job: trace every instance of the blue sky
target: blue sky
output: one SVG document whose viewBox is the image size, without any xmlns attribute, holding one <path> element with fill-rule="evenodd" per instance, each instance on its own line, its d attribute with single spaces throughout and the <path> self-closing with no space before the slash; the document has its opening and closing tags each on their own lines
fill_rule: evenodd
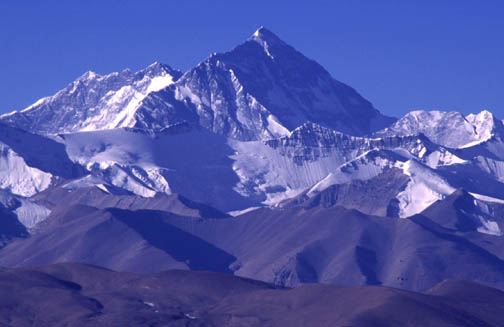
<svg viewBox="0 0 504 327">
<path fill-rule="evenodd" d="M 385 114 L 399 116 L 413 109 L 440 110 L 455 110 L 467 113 L 488 109 L 504 119 L 504 1 L 443 0 L 405 1 L 370 0 L 326 1 L 171 1 L 167 0 L 131 1 L 97 1 L 93 0 L 43 1 L 1 0 L 0 7 L 0 113 L 25 108 L 42 96 L 52 95 L 89 69 L 104 74 L 128 68 L 138 70 L 157 60 L 185 71 L 207 57 L 210 53 L 226 51 L 242 42 L 263 25 L 310 58 L 322 64 L 335 78 L 352 86 Z"/>
</svg>

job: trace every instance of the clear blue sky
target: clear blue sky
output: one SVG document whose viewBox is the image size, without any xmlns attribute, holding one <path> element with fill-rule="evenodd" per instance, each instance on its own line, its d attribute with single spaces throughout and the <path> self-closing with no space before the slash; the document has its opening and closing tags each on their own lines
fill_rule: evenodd
<svg viewBox="0 0 504 327">
<path fill-rule="evenodd" d="M 184 71 L 197 64 L 211 53 L 229 50 L 249 37 L 262 24 L 307 56 L 319 62 L 337 79 L 351 85 L 385 114 L 399 116 L 413 109 L 457 110 L 466 113 L 488 109 L 504 119 L 504 0 L 414 0 L 280 1 L 176 1 L 164 0 L 130 1 L 125 0 L 45 1 L 1 0 L 0 8 L 0 113 L 25 108 L 42 96 L 52 95 L 89 69 L 104 74 L 128 68 L 138 70 L 157 60 Z"/>
</svg>

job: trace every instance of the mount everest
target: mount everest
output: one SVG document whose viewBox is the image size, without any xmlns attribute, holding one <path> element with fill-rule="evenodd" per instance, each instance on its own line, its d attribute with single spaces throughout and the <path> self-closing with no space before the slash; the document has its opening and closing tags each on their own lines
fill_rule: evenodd
<svg viewBox="0 0 504 327">
<path fill-rule="evenodd" d="M 501 273 L 504 194 L 504 123 L 487 111 L 465 116 L 456 112 L 414 111 L 397 120 L 382 114 L 350 87 L 332 78 L 324 68 L 295 50 L 265 28 L 260 28 L 247 41 L 226 53 L 212 55 L 184 74 L 158 62 L 136 73 L 127 70 L 102 76 L 89 71 L 55 95 L 42 99 L 23 110 L 0 116 L 0 204 L 8 217 L 17 217 L 19 229 L 2 235 L 6 245 L 0 252 L 0 264 L 9 266 L 50 263 L 71 260 L 105 265 L 120 270 L 142 270 L 143 265 L 160 260 L 151 270 L 171 268 L 220 270 L 290 286 L 307 281 L 359 284 L 376 283 L 423 291 L 448 276 L 472 279 L 503 288 L 504 277 Z M 166 231 L 173 237 L 195 245 L 190 254 L 174 251 L 175 243 L 166 243 L 138 224 L 142 212 L 153 219 L 151 227 Z M 453 262 L 449 255 L 466 263 L 474 259 L 489 275 L 477 276 L 472 269 L 465 274 L 450 266 Z M 213 265 L 193 254 L 205 248 L 220 264 Z M 99 242 L 114 236 L 121 245 L 111 250 Z M 338 241 L 347 221 L 352 227 L 345 244 Z M 428 244 L 446 254 L 422 257 Z M 252 250 L 261 243 L 268 244 L 267 255 L 260 256 Z M 58 244 L 54 232 L 59 228 L 65 231 L 66 239 Z M 408 236 L 419 241 L 402 250 L 398 244 L 407 242 Z M 428 277 L 417 276 L 412 266 L 419 265 Z M 432 272 L 424 267 L 437 263 L 442 267 Z M 404 268 L 396 260 L 400 257 L 406 262 Z M 328 222 L 325 215 L 339 218 Z"/>
</svg>

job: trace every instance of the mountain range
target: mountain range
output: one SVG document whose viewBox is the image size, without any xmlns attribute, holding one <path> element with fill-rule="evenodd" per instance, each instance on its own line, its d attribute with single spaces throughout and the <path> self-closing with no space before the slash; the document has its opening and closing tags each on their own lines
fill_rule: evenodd
<svg viewBox="0 0 504 327">
<path fill-rule="evenodd" d="M 120 271 L 154 273 L 167 269 L 206 270 L 257 279 L 285 288 L 315 282 L 349 286 L 378 285 L 425 292 L 447 279 L 468 280 L 504 290 L 504 140 L 504 122 L 486 110 L 465 116 L 457 112 L 413 111 L 398 119 L 383 115 L 351 87 L 333 78 L 322 66 L 307 58 L 264 27 L 260 28 L 247 40 L 230 51 L 212 55 L 184 73 L 157 62 L 136 73 L 128 70 L 103 76 L 89 71 L 54 95 L 42 99 L 25 109 L 0 116 L 0 265 L 10 267 L 37 266 L 65 262 L 92 264 Z"/>
</svg>

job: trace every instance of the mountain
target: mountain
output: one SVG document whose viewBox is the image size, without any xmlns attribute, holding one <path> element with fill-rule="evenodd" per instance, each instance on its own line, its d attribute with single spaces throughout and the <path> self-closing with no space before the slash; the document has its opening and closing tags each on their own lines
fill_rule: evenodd
<svg viewBox="0 0 504 327">
<path fill-rule="evenodd" d="M 393 123 L 393 119 L 382 115 L 354 90 L 346 85 L 333 79 L 328 72 L 315 62 L 305 57 L 265 28 L 260 28 L 248 40 L 231 51 L 221 54 L 214 54 L 186 73 L 172 86 L 146 98 L 138 111 L 143 118 L 151 117 L 155 125 L 142 123 L 138 126 L 145 128 L 162 127 L 174 122 L 172 116 L 166 116 L 163 112 L 170 112 L 174 116 L 197 121 L 204 127 L 217 133 L 241 140 L 262 140 L 287 135 L 291 131 L 309 121 L 353 135 L 364 135 Z M 173 105 L 173 98 L 180 101 L 185 105 Z M 186 117 L 190 112 L 194 117 Z"/>
<path fill-rule="evenodd" d="M 205 241 L 167 222 L 172 213 L 149 210 L 132 211 L 114 208 L 100 209 L 83 205 L 72 205 L 53 208 L 49 216 L 23 241 L 16 239 L 7 244 L 0 260 L 2 266 L 42 265 L 57 262 L 82 262 L 101 265 L 109 268 L 124 271 L 153 272 L 169 269 L 191 269 L 230 272 L 228 266 L 236 260 L 233 256 Z M 195 217 L 183 217 L 189 221 L 198 221 Z"/>
<path fill-rule="evenodd" d="M 450 148 L 468 148 L 487 141 L 495 136 L 502 137 L 504 130 L 504 126 L 502 122 L 494 117 L 489 111 L 484 110 L 477 114 L 471 114 L 464 116 L 458 112 L 426 111 L 413 111 L 407 114 L 389 127 L 375 133 L 378 136 L 382 136 L 417 135 L 421 133 L 425 135 L 433 142 Z"/>
<path fill-rule="evenodd" d="M 464 190 L 457 190 L 443 200 L 435 203 L 422 212 L 423 216 L 427 217 L 444 228 L 447 229 L 465 232 L 473 231 L 477 231 L 491 235 L 502 236 L 501 227 L 504 227 L 504 221 L 500 220 L 496 221 L 490 217 L 501 216 L 493 212 L 504 207 L 504 203 L 493 203 L 489 204 L 477 199 L 469 193 Z"/>
<path fill-rule="evenodd" d="M 307 208 L 320 207 L 328 208 L 335 206 L 342 206 L 346 208 L 358 210 L 363 213 L 380 216 L 398 217 L 398 203 L 396 196 L 405 189 L 407 185 L 410 181 L 407 175 L 403 174 L 401 170 L 397 168 L 384 169 L 384 170 L 374 177 L 366 180 L 354 179 L 347 182 L 335 183 L 320 190 L 315 189 L 315 193 L 308 190 L 303 192 L 297 196 L 286 200 L 279 203 L 279 207 L 286 208 L 302 205 Z M 361 200 L 366 198 L 366 202 Z"/>
<path fill-rule="evenodd" d="M 58 264 L 35 268 L 5 269 L 0 272 L 0 291 L 11 296 L 3 298 L 0 308 L 0 323 L 12 326 L 28 326 L 34 324 L 57 326 L 115 326 L 119 325 L 138 326 L 233 326 L 237 327 L 270 326 L 371 326 L 499 326 L 503 324 L 501 312 L 504 305 L 504 294 L 500 291 L 473 283 L 458 281 L 445 281 L 426 293 L 416 293 L 378 286 L 352 287 L 342 287 L 320 284 L 306 284 L 293 289 L 280 288 L 253 280 L 215 273 L 172 270 L 154 274 L 143 275 L 113 271 L 94 266 L 75 264 Z"/>
<path fill-rule="evenodd" d="M 3 227 L 0 231 L 0 235 L 5 232 L 12 236 L 28 236 L 28 231 L 49 215 L 50 210 L 43 205 L 35 203 L 30 197 L 49 188 L 55 187 L 76 178 L 80 178 L 86 174 L 86 169 L 69 158 L 64 145 L 50 138 L 30 133 L 0 122 L 0 211 L 3 217 Z"/>
<path fill-rule="evenodd" d="M 58 183 L 58 180 L 76 178 L 85 174 L 85 169 L 79 165 L 70 160 L 63 144 L 57 142 L 52 139 L 27 132 L 9 125 L 0 123 L 0 188 L 21 196 L 31 196 L 49 187 L 51 184 Z"/>
<path fill-rule="evenodd" d="M 366 100 L 350 87 L 333 79 L 327 71 L 315 62 L 305 57 L 265 28 L 260 28 L 244 43 L 225 53 L 212 55 L 182 76 L 168 66 L 156 63 L 137 73 L 129 71 L 102 76 L 88 72 L 54 96 L 42 99 L 24 110 L 1 116 L 1 120 L 35 133 L 50 134 L 132 127 L 150 130 L 160 129 L 177 123 L 186 122 L 196 123 L 218 134 L 241 140 L 263 140 L 285 135 L 306 122 L 311 121 L 353 135 L 368 134 L 387 126 L 395 120 L 382 115 Z"/>
<path fill-rule="evenodd" d="M 100 209 L 113 208 L 132 210 L 151 210 L 166 211 L 183 216 L 205 218 L 226 218 L 230 216 L 210 206 L 195 202 L 179 194 L 166 194 L 158 193 L 153 197 L 144 197 L 133 194 L 127 193 L 120 189 L 114 188 L 110 186 L 107 188 L 103 185 L 100 187 L 86 187 L 76 188 L 54 187 L 39 193 L 31 198 L 31 200 L 49 209 L 57 208 L 61 206 L 84 205 Z"/>
<path fill-rule="evenodd" d="M 0 116 L 2 121 L 32 132 L 40 134 L 54 134 L 88 130 L 110 129 L 120 127 L 129 127 L 135 125 L 134 115 L 136 108 L 145 96 L 151 92 L 159 90 L 171 84 L 182 74 L 166 65 L 156 62 L 145 69 L 135 73 L 129 70 L 102 76 L 90 71 L 83 75 L 53 96 L 43 98 L 24 110 Z"/>
</svg>

